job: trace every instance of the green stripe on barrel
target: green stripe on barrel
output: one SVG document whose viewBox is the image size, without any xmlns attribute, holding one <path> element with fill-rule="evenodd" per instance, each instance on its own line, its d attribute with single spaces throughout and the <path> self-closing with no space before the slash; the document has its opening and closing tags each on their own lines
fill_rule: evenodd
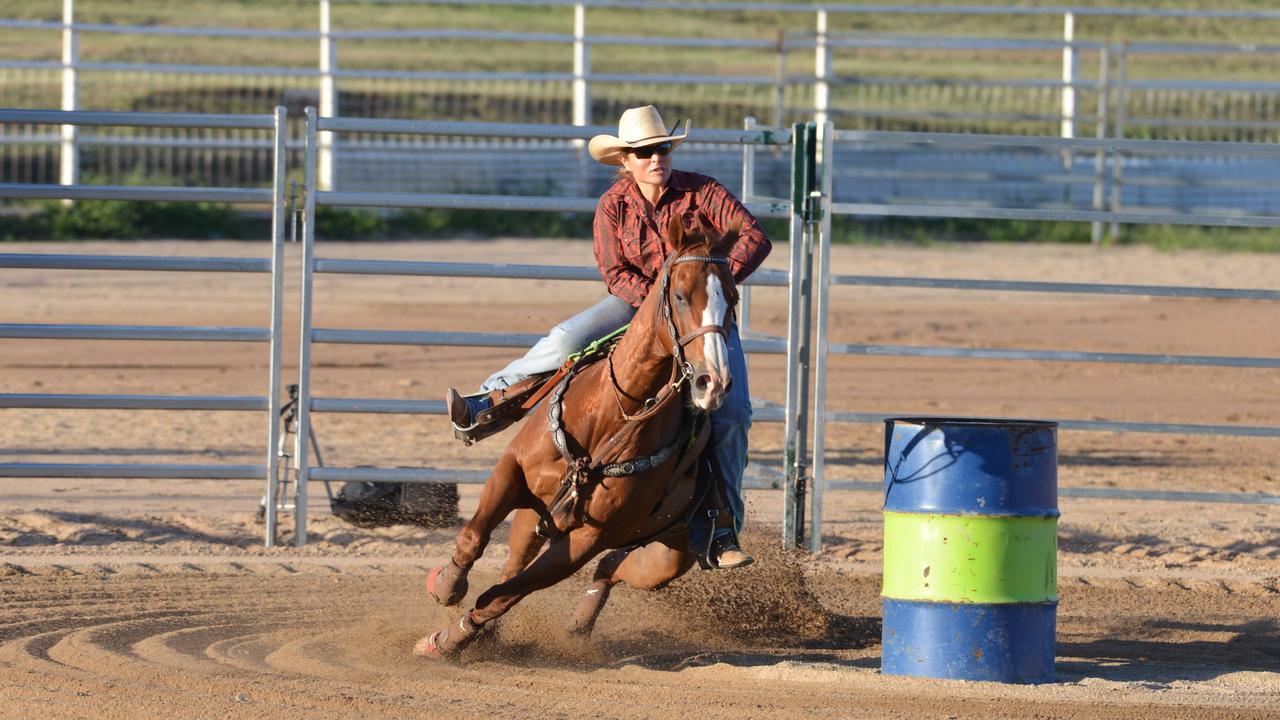
<svg viewBox="0 0 1280 720">
<path fill-rule="evenodd" d="M 961 516 L 884 512 L 884 574 L 883 595 L 897 599 L 966 603 L 1044 602 L 1056 600 L 1056 517 Z"/>
</svg>

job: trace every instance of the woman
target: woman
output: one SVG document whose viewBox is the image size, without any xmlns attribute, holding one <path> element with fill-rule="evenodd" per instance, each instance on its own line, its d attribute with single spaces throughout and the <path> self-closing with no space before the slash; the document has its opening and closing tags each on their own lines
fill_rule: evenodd
<svg viewBox="0 0 1280 720">
<path fill-rule="evenodd" d="M 754 216 L 720 183 L 707 176 L 671 169 L 671 154 L 687 137 L 689 122 L 678 136 L 667 130 L 657 110 L 651 105 L 625 111 L 619 121 L 618 136 L 599 135 L 591 139 L 588 150 L 596 161 L 619 167 L 617 182 L 600 198 L 593 224 L 594 254 L 609 293 L 601 302 L 558 325 L 523 356 L 486 380 L 479 393 L 463 397 L 451 388 L 446 401 L 457 436 L 469 444 L 507 426 L 514 416 L 505 410 L 528 396 L 546 374 L 558 368 L 570 354 L 628 323 L 658 277 L 667 253 L 662 231 L 675 216 L 695 226 L 699 217 L 719 234 L 736 227 L 740 235 L 728 255 L 735 282 L 741 283 L 761 264 L 771 250 L 771 242 Z M 712 433 L 709 449 L 722 476 L 726 500 L 737 530 L 745 520 L 741 478 L 746 465 L 751 412 L 745 360 L 736 324 L 730 330 L 729 349 L 730 374 L 734 379 L 721 407 L 711 415 Z M 720 527 L 711 542 L 710 565 L 720 568 L 742 567 L 754 560 L 737 546 L 736 531 Z M 691 547 L 705 547 L 710 526 L 698 523 L 691 531 Z"/>
</svg>

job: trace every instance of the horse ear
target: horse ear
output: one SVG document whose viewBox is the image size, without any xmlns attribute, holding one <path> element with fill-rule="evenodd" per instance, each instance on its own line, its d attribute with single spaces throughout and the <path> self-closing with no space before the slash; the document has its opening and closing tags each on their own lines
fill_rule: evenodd
<svg viewBox="0 0 1280 720">
<path fill-rule="evenodd" d="M 685 240 L 685 231 L 682 217 L 677 214 L 673 214 L 668 224 L 667 233 L 667 242 L 672 251 L 678 251 L 683 248 Z"/>
<path fill-rule="evenodd" d="M 730 251 L 736 243 L 740 234 L 740 225 L 735 225 L 728 228 L 724 234 L 712 244 L 712 249 L 722 255 L 728 256 Z"/>
</svg>

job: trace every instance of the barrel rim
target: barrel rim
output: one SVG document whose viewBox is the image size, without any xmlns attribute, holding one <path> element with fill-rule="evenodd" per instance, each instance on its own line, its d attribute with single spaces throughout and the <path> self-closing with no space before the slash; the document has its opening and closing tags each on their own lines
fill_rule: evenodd
<svg viewBox="0 0 1280 720">
<path fill-rule="evenodd" d="M 884 421 L 887 427 L 897 424 L 903 424 L 927 427 L 940 426 L 1025 428 L 1044 429 L 1055 429 L 1059 427 L 1059 423 L 1055 421 L 1020 419 L 973 418 L 936 416 L 904 416 L 902 417 L 885 417 Z"/>
</svg>

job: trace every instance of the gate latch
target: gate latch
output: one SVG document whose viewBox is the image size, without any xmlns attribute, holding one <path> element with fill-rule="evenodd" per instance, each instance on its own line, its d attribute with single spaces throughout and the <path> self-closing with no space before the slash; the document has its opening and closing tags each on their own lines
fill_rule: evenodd
<svg viewBox="0 0 1280 720">
<path fill-rule="evenodd" d="M 299 242 L 299 227 L 304 209 L 306 187 L 291 179 L 289 192 L 286 203 L 286 212 L 289 218 L 289 238 L 291 242 Z"/>
</svg>

